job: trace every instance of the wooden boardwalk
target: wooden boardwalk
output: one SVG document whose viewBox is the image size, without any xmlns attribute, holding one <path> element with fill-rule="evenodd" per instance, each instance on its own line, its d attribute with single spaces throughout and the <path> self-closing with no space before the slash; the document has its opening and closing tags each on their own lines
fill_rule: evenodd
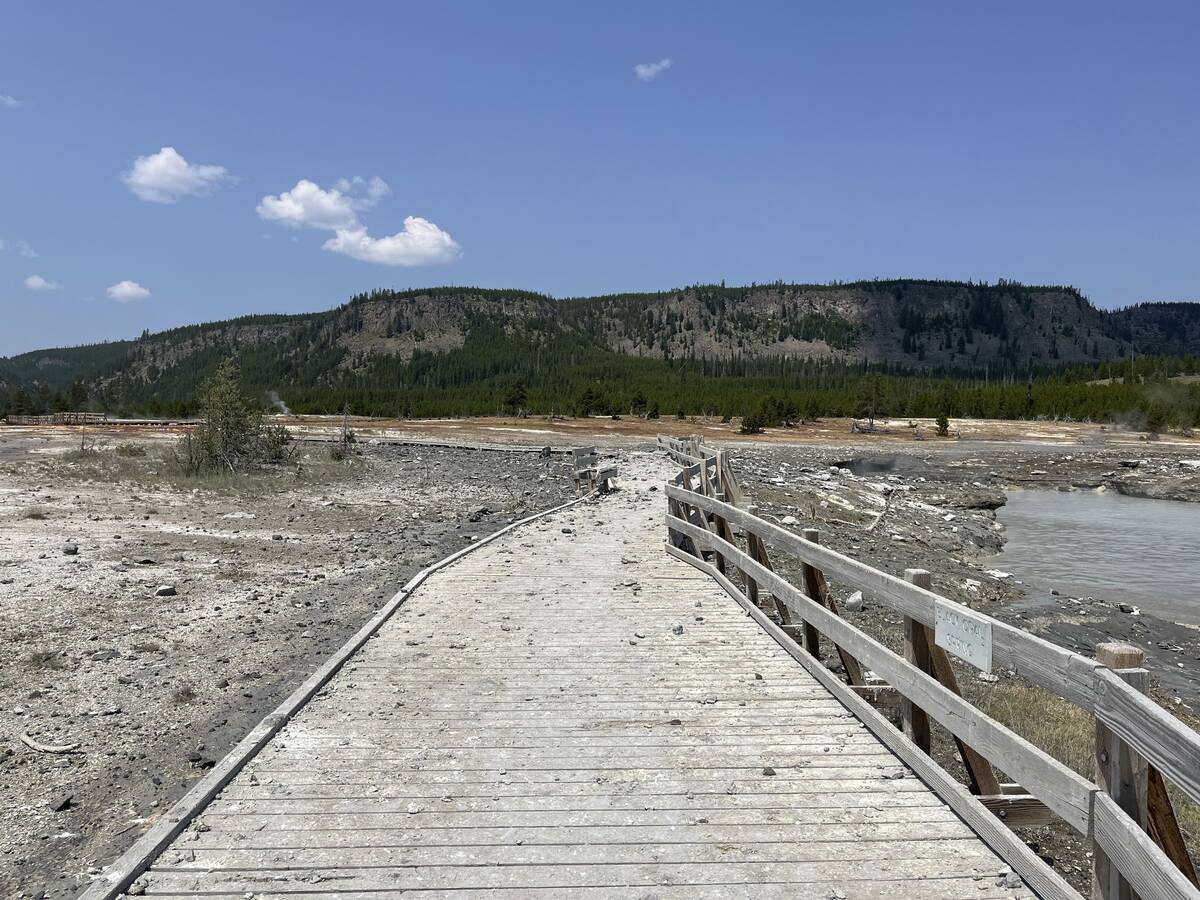
<svg viewBox="0 0 1200 900">
<path fill-rule="evenodd" d="M 138 881 L 146 895 L 213 898 L 437 896 L 708 898 L 1007 898 L 1032 896 L 996 854 L 710 579 L 663 552 L 663 481 L 675 471 L 661 456 L 640 455 L 621 474 L 621 492 L 550 515 L 466 556 L 427 580 L 324 689 L 258 754 Z"/>
</svg>

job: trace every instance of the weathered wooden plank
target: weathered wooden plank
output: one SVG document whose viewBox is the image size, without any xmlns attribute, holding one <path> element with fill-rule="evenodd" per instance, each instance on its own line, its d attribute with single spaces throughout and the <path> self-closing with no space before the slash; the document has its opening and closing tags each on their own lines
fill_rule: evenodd
<svg viewBox="0 0 1200 900">
<path fill-rule="evenodd" d="M 1138 829 L 1148 829 L 1148 765 L 1145 759 L 1116 735 L 1097 717 L 1095 728 L 1095 777 L 1099 790 L 1111 798 L 1125 813 Z M 1114 673 L 1125 683 L 1142 693 L 1149 689 L 1148 673 L 1140 666 L 1144 658 L 1143 652 L 1136 646 L 1120 643 L 1104 643 L 1097 646 L 1097 661 L 1118 671 Z M 1134 900 L 1130 883 L 1097 842 L 1093 848 L 1093 896 L 1099 900 Z"/>
<path fill-rule="evenodd" d="M 1108 669 L 1098 669 L 1095 674 L 1095 714 L 1098 720 L 1147 759 L 1195 802 L 1200 802 L 1200 735 L 1177 718 Z"/>
<path fill-rule="evenodd" d="M 1161 774 L 1153 765 L 1148 770 L 1148 805 L 1149 831 L 1155 842 L 1186 878 L 1195 886 L 1200 887 L 1200 879 L 1197 874 L 1175 813 L 1174 807 Z"/>
<path fill-rule="evenodd" d="M 1007 824 L 1010 828 L 1050 825 L 1056 818 L 1045 804 L 1032 795 L 1003 794 L 978 797 L 980 803 Z"/>
<path fill-rule="evenodd" d="M 98 879 L 81 895 L 80 900 L 111 900 L 126 889 L 157 854 L 175 838 L 191 820 L 241 769 L 340 669 L 390 618 L 416 588 L 437 571 L 450 565 L 467 554 L 486 546 L 510 531 L 589 499 L 580 497 L 554 508 L 519 520 L 421 570 L 373 617 L 274 711 L 266 717 L 224 758 L 206 775 Z"/>
<path fill-rule="evenodd" d="M 760 566 L 736 547 L 725 547 L 727 556 L 752 572 L 756 578 L 792 606 L 796 615 L 810 620 L 835 642 L 846 648 L 952 733 L 1016 778 L 1080 833 L 1088 834 L 1093 785 L 1018 735 L 988 717 L 930 676 L 916 669 L 886 647 L 812 601 L 784 579 Z M 707 538 L 693 534 L 699 540 L 716 540 L 711 534 Z M 686 522 L 679 526 L 690 530 Z"/>
<path fill-rule="evenodd" d="M 187 841 L 176 845 L 183 849 L 329 849 L 352 848 L 491 846 L 556 846 L 633 844 L 666 845 L 680 843 L 703 843 L 721 845 L 744 843 L 782 843 L 802 846 L 813 840 L 836 851 L 843 844 L 887 844 L 906 839 L 934 843 L 971 839 L 980 847 L 986 847 L 972 830 L 959 820 L 923 824 L 917 831 L 910 823 L 821 824 L 818 834 L 804 824 L 784 823 L 722 825 L 709 823 L 668 826 L 651 825 L 550 827 L 537 829 L 497 827 L 418 829 L 405 828 L 352 830 L 346 829 L 275 830 L 249 833 L 230 826 L 237 822 L 216 823 L 204 832 L 189 832 Z"/>
<path fill-rule="evenodd" d="M 1097 793 L 1094 811 L 1094 837 L 1098 846 L 1144 900 L 1200 900 L 1200 892 L 1172 862 L 1141 827 L 1107 794 Z"/>
<path fill-rule="evenodd" d="M 448 796 L 457 802 L 483 797 L 495 803 L 511 798 L 518 801 L 607 797 L 617 790 L 636 793 L 643 805 L 656 805 L 660 799 L 684 796 L 701 803 L 711 796 L 766 794 L 778 801 L 799 805 L 810 801 L 819 804 L 829 797 L 848 795 L 869 803 L 879 796 L 881 773 L 872 778 L 846 776 L 841 772 L 805 769 L 794 773 L 792 778 L 765 779 L 759 772 L 754 780 L 745 778 L 668 780 L 663 774 L 642 780 L 621 780 L 529 783 L 489 779 L 448 782 L 382 781 L 337 781 L 333 782 L 230 784 L 219 796 L 219 800 L 300 799 L 394 799 L 444 801 Z M 923 794 L 925 802 L 940 802 L 915 778 L 892 779 L 887 787 L 890 794 Z"/>
<path fill-rule="evenodd" d="M 891 859 L 920 859 L 954 857 L 966 859 L 994 859 L 994 855 L 976 839 L 947 840 L 900 840 L 885 842 L 744 842 L 690 842 L 535 844 L 448 847 L 404 846 L 378 848 L 212 849 L 190 847 L 167 851 L 156 864 L 156 868 L 177 870 L 303 868 L 355 868 L 371 866 L 423 866 L 454 863 L 468 865 L 517 865 L 638 863 L 755 862 L 820 862 L 833 858 L 868 862 Z"/>
<path fill-rule="evenodd" d="M 631 888 L 653 888 L 661 884 L 717 885 L 791 882 L 797 884 L 821 880 L 837 884 L 851 885 L 902 879 L 911 880 L 970 877 L 996 879 L 995 861 L 968 858 L 904 859 L 877 860 L 867 867 L 855 861 L 826 860 L 818 862 L 722 862 L 682 864 L 534 865 L 465 866 L 461 865 L 383 868 L 296 869 L 271 872 L 269 887 L 276 894 L 288 888 L 308 890 L 336 873 L 336 890 L 438 891 L 460 889 L 527 888 L 556 888 L 562 890 L 599 886 Z M 152 872 L 155 890 L 240 890 L 254 892 L 264 888 L 264 878 L 251 872 L 214 870 L 198 873 L 166 869 Z"/>
<path fill-rule="evenodd" d="M 844 891 L 834 882 L 812 882 L 805 884 L 709 885 L 659 886 L 648 892 L 657 900 L 827 900 Z M 922 883 L 922 900 L 962 900 L 965 896 L 975 900 L 1010 900 L 1023 895 L 1014 893 L 997 882 L 994 887 L 978 878 L 952 877 L 944 879 L 928 879 Z M 564 895 L 561 888 L 538 888 L 517 887 L 439 891 L 436 896 L 445 900 L 494 900 L 498 897 L 537 900 L 558 900 Z M 582 900 L 627 900 L 630 890 L 624 887 L 583 887 L 571 889 L 570 896 Z M 911 899 L 910 884 L 880 882 L 867 885 L 870 893 L 860 894 L 873 900 Z M 208 892 L 165 892 L 147 891 L 147 896 L 193 900 L 199 896 L 207 900 L 246 900 L 246 893 Z M 334 900 L 379 900 L 380 892 L 351 890 L 318 894 Z M 271 892 L 253 895 L 268 900 L 288 894 Z"/>
<path fill-rule="evenodd" d="M 1060 876 L 1044 865 L 1025 843 L 981 806 L 971 794 L 892 726 L 887 720 L 816 660 L 793 645 L 782 630 L 750 605 L 731 582 L 706 563 L 668 546 L 667 552 L 714 578 L 777 642 L 848 707 L 871 731 L 915 772 L 1032 887 L 1040 897 L 1067 900 L 1081 900 L 1080 895 Z"/>
<path fill-rule="evenodd" d="M 801 536 L 713 498 L 691 496 L 687 499 L 680 488 L 667 486 L 667 495 L 696 505 L 710 512 L 718 512 L 731 523 L 757 534 L 769 544 L 823 570 L 827 576 L 837 579 L 901 613 L 932 627 L 934 623 L 934 605 L 944 598 L 859 562 L 821 545 L 804 540 Z M 1094 707 L 1095 689 L 1093 674 L 1099 664 L 1003 622 L 993 621 L 993 661 L 1012 670 L 1058 695 L 1088 710 Z"/>
<path fill-rule="evenodd" d="M 567 510 L 438 574 L 254 759 L 147 876 L 148 895 L 241 893 L 338 897 L 423 890 L 446 896 L 652 896 L 725 897 L 950 897 L 1028 894 L 1002 885 L 1006 864 L 874 736 L 706 576 L 647 550 L 655 544 L 663 493 L 648 491 L 667 466 L 644 460 L 623 469 L 622 489 L 580 515 Z M 677 446 L 696 461 L 682 484 L 706 482 L 717 496 L 731 497 L 721 460 L 693 439 Z M 714 536 L 733 540 L 717 515 Z"/>
<path fill-rule="evenodd" d="M 675 826 L 694 823 L 699 816 L 716 825 L 758 825 L 782 822 L 815 826 L 878 823 L 908 823 L 914 826 L 955 820 L 955 814 L 943 805 L 916 807 L 881 807 L 737 809 L 732 807 L 632 810 L 558 810 L 498 811 L 476 810 L 460 812 L 443 811 L 438 803 L 422 809 L 419 804 L 413 813 L 401 808 L 392 812 L 361 810 L 351 812 L 241 813 L 219 806 L 205 812 L 203 821 L 213 827 L 224 820 L 225 827 L 258 832 L 282 830 L 342 829 L 356 831 L 377 828 L 492 828 L 506 826 L 531 829 L 572 825 L 589 826 L 629 827 L 642 825 Z"/>
</svg>

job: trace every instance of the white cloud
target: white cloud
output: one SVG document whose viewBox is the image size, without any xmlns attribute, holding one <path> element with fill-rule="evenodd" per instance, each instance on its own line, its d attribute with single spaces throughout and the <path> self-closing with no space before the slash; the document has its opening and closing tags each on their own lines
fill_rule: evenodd
<svg viewBox="0 0 1200 900">
<path fill-rule="evenodd" d="M 411 216 L 405 218 L 403 231 L 379 239 L 370 236 L 358 213 L 372 208 L 392 192 L 385 181 L 377 176 L 368 179 L 355 176 L 336 180 L 332 189 L 327 190 L 304 178 L 292 189 L 275 196 L 265 196 L 257 207 L 259 217 L 295 228 L 306 226 L 334 232 L 335 236 L 325 242 L 322 248 L 363 261 L 396 266 L 413 266 L 448 262 L 461 255 L 461 247 L 449 234 L 427 219 Z"/>
<path fill-rule="evenodd" d="M 10 246 L 14 249 L 22 256 L 26 258 L 37 258 L 39 254 L 32 248 L 30 244 L 23 240 L 18 240 L 14 242 L 9 242 L 8 240 L 0 239 L 0 252 L 6 251 Z"/>
<path fill-rule="evenodd" d="M 348 194 L 362 193 L 362 197 L 356 201 L 356 208 L 363 209 L 368 209 L 372 207 L 381 199 L 391 194 L 390 186 L 379 176 L 374 176 L 368 180 L 356 175 L 352 179 L 340 178 L 335 183 L 335 189 Z"/>
<path fill-rule="evenodd" d="M 256 210 L 261 218 L 297 228 L 305 226 L 332 230 L 353 226 L 358 222 L 354 198 L 336 189 L 326 190 L 313 182 L 301 178 L 294 188 L 279 195 L 263 197 Z"/>
<path fill-rule="evenodd" d="M 22 102 L 16 98 L 9 95 L 0 94 L 0 108 L 15 109 L 22 106 Z"/>
<path fill-rule="evenodd" d="M 404 219 L 404 231 L 381 238 L 371 238 L 364 227 L 337 230 L 336 236 L 325 242 L 323 248 L 364 261 L 397 266 L 414 266 L 449 262 L 461 255 L 461 247 L 448 233 L 424 218 L 409 216 Z"/>
<path fill-rule="evenodd" d="M 61 284 L 57 282 L 48 280 L 39 275 L 35 274 L 25 279 L 24 284 L 27 289 L 38 291 L 45 291 L 58 290 L 62 288 Z"/>
<path fill-rule="evenodd" d="M 669 58 L 665 58 L 657 62 L 652 63 L 638 64 L 633 67 L 637 78 L 643 81 L 652 81 L 672 66 L 672 60 Z"/>
<path fill-rule="evenodd" d="M 133 280 L 124 280 L 109 287 L 106 292 L 108 297 L 120 303 L 125 303 L 150 297 L 150 291 Z"/>
<path fill-rule="evenodd" d="M 191 164 L 172 147 L 164 147 L 157 153 L 136 158 L 131 170 L 122 175 L 122 179 L 138 198 L 148 201 L 167 204 L 176 202 L 184 196 L 202 196 L 208 194 L 214 187 L 233 179 L 223 166 Z"/>
</svg>

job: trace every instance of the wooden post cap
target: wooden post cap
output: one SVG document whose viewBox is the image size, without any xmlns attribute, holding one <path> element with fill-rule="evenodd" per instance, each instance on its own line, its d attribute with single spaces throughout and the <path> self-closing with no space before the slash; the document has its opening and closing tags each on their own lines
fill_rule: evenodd
<svg viewBox="0 0 1200 900">
<path fill-rule="evenodd" d="M 1099 663 L 1113 669 L 1125 669 L 1141 667 L 1144 661 L 1144 651 L 1134 645 L 1121 642 L 1109 642 L 1097 644 L 1095 658 Z"/>
<path fill-rule="evenodd" d="M 905 570 L 904 575 L 905 580 L 918 586 L 927 589 L 931 588 L 931 574 L 928 570 L 914 568 Z"/>
</svg>

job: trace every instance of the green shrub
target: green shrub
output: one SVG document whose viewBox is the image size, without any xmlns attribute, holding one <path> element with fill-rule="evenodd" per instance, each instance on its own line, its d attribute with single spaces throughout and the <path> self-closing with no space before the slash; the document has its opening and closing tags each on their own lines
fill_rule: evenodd
<svg viewBox="0 0 1200 900">
<path fill-rule="evenodd" d="M 202 385 L 198 403 L 203 422 L 181 440 L 176 451 L 176 458 L 184 472 L 191 476 L 227 470 L 235 475 L 255 463 L 276 462 L 286 458 L 292 438 L 286 427 L 279 425 L 266 426 L 261 413 L 251 408 L 241 394 L 239 365 L 232 357 L 221 363 L 212 377 Z"/>
</svg>

